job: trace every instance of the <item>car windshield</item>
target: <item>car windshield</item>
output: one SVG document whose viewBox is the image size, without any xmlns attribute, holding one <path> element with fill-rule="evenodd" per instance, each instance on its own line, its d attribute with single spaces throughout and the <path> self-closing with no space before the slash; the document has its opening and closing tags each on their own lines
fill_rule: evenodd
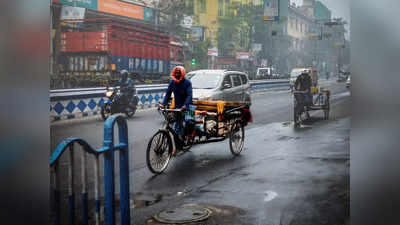
<svg viewBox="0 0 400 225">
<path fill-rule="evenodd" d="M 192 83 L 192 88 L 197 89 L 212 89 L 216 88 L 221 78 L 221 74 L 206 72 L 202 73 L 196 73 L 194 74 L 189 78 Z"/>
</svg>

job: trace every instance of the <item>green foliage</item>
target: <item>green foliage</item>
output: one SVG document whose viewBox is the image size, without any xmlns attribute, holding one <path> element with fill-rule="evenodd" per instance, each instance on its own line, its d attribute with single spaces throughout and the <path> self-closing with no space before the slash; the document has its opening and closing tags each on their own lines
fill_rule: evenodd
<svg viewBox="0 0 400 225">
<path fill-rule="evenodd" d="M 242 51 L 248 51 L 251 47 L 251 43 L 263 43 L 267 34 L 266 24 L 263 20 L 263 11 L 262 7 L 251 5 L 253 4 L 232 4 L 229 11 L 233 12 L 219 19 L 220 25 L 220 29 L 218 33 L 218 48 L 221 54 L 225 56 L 233 56 L 234 52 L 239 50 Z"/>
<path fill-rule="evenodd" d="M 207 54 L 208 50 L 211 46 L 211 42 L 208 38 L 204 41 L 191 41 L 191 43 L 193 47 L 193 51 L 189 52 L 186 58 L 191 59 L 195 58 L 195 65 L 191 64 L 189 70 L 200 69 L 206 69 L 208 66 L 208 56 Z"/>
</svg>

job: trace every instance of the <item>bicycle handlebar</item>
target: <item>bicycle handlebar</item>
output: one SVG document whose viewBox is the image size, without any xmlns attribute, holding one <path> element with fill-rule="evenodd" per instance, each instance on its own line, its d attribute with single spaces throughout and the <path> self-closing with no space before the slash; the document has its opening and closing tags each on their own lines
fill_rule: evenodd
<svg viewBox="0 0 400 225">
<path fill-rule="evenodd" d="M 159 108 L 159 110 L 169 112 L 182 112 L 182 109 L 171 109 Z"/>
<path fill-rule="evenodd" d="M 305 94 L 309 91 L 299 91 L 295 90 L 291 93 L 296 94 Z"/>
</svg>

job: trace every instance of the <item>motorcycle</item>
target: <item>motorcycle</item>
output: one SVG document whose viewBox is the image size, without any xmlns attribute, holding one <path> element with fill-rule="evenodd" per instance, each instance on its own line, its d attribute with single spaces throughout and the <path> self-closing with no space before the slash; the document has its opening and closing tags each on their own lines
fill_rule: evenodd
<svg viewBox="0 0 400 225">
<path fill-rule="evenodd" d="M 130 118 L 135 114 L 139 100 L 139 99 L 135 93 L 132 99 L 131 99 L 127 105 L 122 102 L 122 96 L 121 92 L 117 88 L 111 87 L 107 87 L 105 96 L 109 99 L 107 100 L 106 100 L 101 108 L 101 115 L 104 121 L 105 120 L 110 116 L 110 115 L 118 113 L 125 113 L 128 118 Z"/>
</svg>

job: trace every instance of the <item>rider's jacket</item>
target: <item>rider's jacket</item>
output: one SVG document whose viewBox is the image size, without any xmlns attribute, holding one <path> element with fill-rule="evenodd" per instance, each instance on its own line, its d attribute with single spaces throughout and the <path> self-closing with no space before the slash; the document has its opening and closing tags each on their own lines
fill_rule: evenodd
<svg viewBox="0 0 400 225">
<path fill-rule="evenodd" d="M 178 83 L 172 80 L 169 84 L 168 87 L 166 94 L 164 98 L 163 105 L 167 105 L 171 97 L 171 94 L 174 93 L 175 104 L 175 108 L 180 108 L 185 105 L 187 107 L 189 107 L 189 104 L 192 104 L 192 86 L 191 82 L 187 79 L 185 79 Z"/>
<path fill-rule="evenodd" d="M 294 87 L 296 90 L 301 91 L 311 91 L 312 81 L 311 82 L 311 77 L 309 75 L 303 76 L 305 75 L 301 75 L 299 76 L 298 76 L 295 82 Z"/>
<path fill-rule="evenodd" d="M 134 94 L 135 90 L 135 86 L 133 80 L 131 78 L 127 78 L 124 83 L 123 78 L 119 79 L 117 86 L 118 84 L 120 87 L 121 94 L 126 95 L 130 95 Z"/>
</svg>

